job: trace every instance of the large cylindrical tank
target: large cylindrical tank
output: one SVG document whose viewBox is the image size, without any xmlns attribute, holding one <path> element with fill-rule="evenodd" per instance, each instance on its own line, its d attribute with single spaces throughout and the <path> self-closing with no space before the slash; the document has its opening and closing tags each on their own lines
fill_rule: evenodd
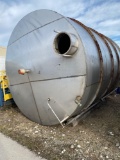
<svg viewBox="0 0 120 160">
<path fill-rule="evenodd" d="M 17 25 L 13 31 L 7 48 L 6 69 L 9 80 L 11 92 L 15 101 L 22 113 L 32 120 L 43 125 L 55 125 L 86 110 L 92 104 L 96 102 L 115 88 L 119 78 L 120 70 L 120 49 L 114 42 L 105 36 L 86 26 L 76 20 L 69 18 L 67 18 L 53 11 L 47 10 L 37 10 L 25 16 Z"/>
</svg>

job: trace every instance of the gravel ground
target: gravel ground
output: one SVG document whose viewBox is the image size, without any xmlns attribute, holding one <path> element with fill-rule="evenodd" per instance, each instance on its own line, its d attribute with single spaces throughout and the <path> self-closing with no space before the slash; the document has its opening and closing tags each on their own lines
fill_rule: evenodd
<svg viewBox="0 0 120 160">
<path fill-rule="evenodd" d="M 29 149 L 33 151 L 37 154 L 49 160 L 120 160 L 120 95 L 112 95 L 107 97 L 105 101 L 97 105 L 95 109 L 84 119 L 80 121 L 78 125 L 74 127 L 70 126 L 66 126 L 64 129 L 60 125 L 52 127 L 45 126 L 41 126 L 31 121 L 24 117 L 17 107 L 10 106 L 8 107 L 3 107 L 0 111 L 0 132 L 1 132 L 15 140 L 21 144 L 28 147 Z"/>
</svg>

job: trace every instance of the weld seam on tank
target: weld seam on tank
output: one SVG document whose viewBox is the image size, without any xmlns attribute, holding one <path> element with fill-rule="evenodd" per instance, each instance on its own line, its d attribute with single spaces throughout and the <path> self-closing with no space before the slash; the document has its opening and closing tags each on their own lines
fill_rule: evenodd
<svg viewBox="0 0 120 160">
<path fill-rule="evenodd" d="M 39 119 L 40 122 L 39 123 L 43 124 L 39 111 L 38 106 L 36 102 L 36 98 L 35 98 L 33 89 L 32 85 L 30 81 L 29 75 L 27 73 L 27 76 L 29 80 L 29 84 L 30 84 L 33 97 L 36 108 Z"/>
<path fill-rule="evenodd" d="M 30 81 L 31 82 L 35 82 L 44 81 L 57 80 L 62 79 L 73 78 L 82 77 L 83 76 L 83 77 L 87 75 L 75 75 L 76 76 L 63 77 L 61 77 L 49 79 L 38 80 Z M 24 83 L 13 84 L 11 85 L 10 83 L 10 86 L 12 86 L 24 84 L 28 83 L 30 82 L 26 82 Z"/>
<path fill-rule="evenodd" d="M 10 44 L 7 45 L 9 46 L 13 44 L 20 39 L 25 36 L 28 35 L 28 34 L 33 32 L 39 29 L 52 23 L 56 21 L 60 21 L 58 20 L 65 18 L 63 17 L 60 18 L 46 24 L 35 29 L 31 31 L 26 34 L 25 34 L 14 41 Z"/>
</svg>

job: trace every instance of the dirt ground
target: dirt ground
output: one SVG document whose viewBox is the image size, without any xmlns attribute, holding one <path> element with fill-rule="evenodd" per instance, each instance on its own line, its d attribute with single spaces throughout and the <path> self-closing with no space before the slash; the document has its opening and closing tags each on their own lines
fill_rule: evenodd
<svg viewBox="0 0 120 160">
<path fill-rule="evenodd" d="M 100 103 L 96 107 L 86 118 L 80 121 L 78 125 L 74 127 L 70 126 L 66 126 L 64 129 L 60 125 L 52 127 L 42 126 L 32 122 L 22 115 L 18 108 L 13 106 L 6 107 L 6 106 L 0 109 L 0 132 L 1 132 L 15 140 L 21 144 L 28 147 L 29 149 L 34 151 L 37 154 L 49 160 L 108 160 L 120 160 L 120 95 L 113 95 L 106 98 L 106 101 Z"/>
</svg>

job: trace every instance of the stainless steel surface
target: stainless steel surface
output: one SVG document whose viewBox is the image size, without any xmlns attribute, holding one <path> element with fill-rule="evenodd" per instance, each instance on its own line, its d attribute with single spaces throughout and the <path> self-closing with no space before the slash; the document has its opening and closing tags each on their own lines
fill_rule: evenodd
<svg viewBox="0 0 120 160">
<path fill-rule="evenodd" d="M 67 18 L 53 11 L 45 10 L 39 10 L 31 13 L 24 17 L 16 26 L 12 34 L 7 48 L 6 69 L 9 80 L 11 92 L 16 103 L 22 112 L 30 119 L 43 125 L 54 125 L 64 121 L 65 119 L 80 114 L 91 105 L 115 88 L 120 76 L 120 49 L 113 41 L 92 29 L 73 19 Z"/>
</svg>

